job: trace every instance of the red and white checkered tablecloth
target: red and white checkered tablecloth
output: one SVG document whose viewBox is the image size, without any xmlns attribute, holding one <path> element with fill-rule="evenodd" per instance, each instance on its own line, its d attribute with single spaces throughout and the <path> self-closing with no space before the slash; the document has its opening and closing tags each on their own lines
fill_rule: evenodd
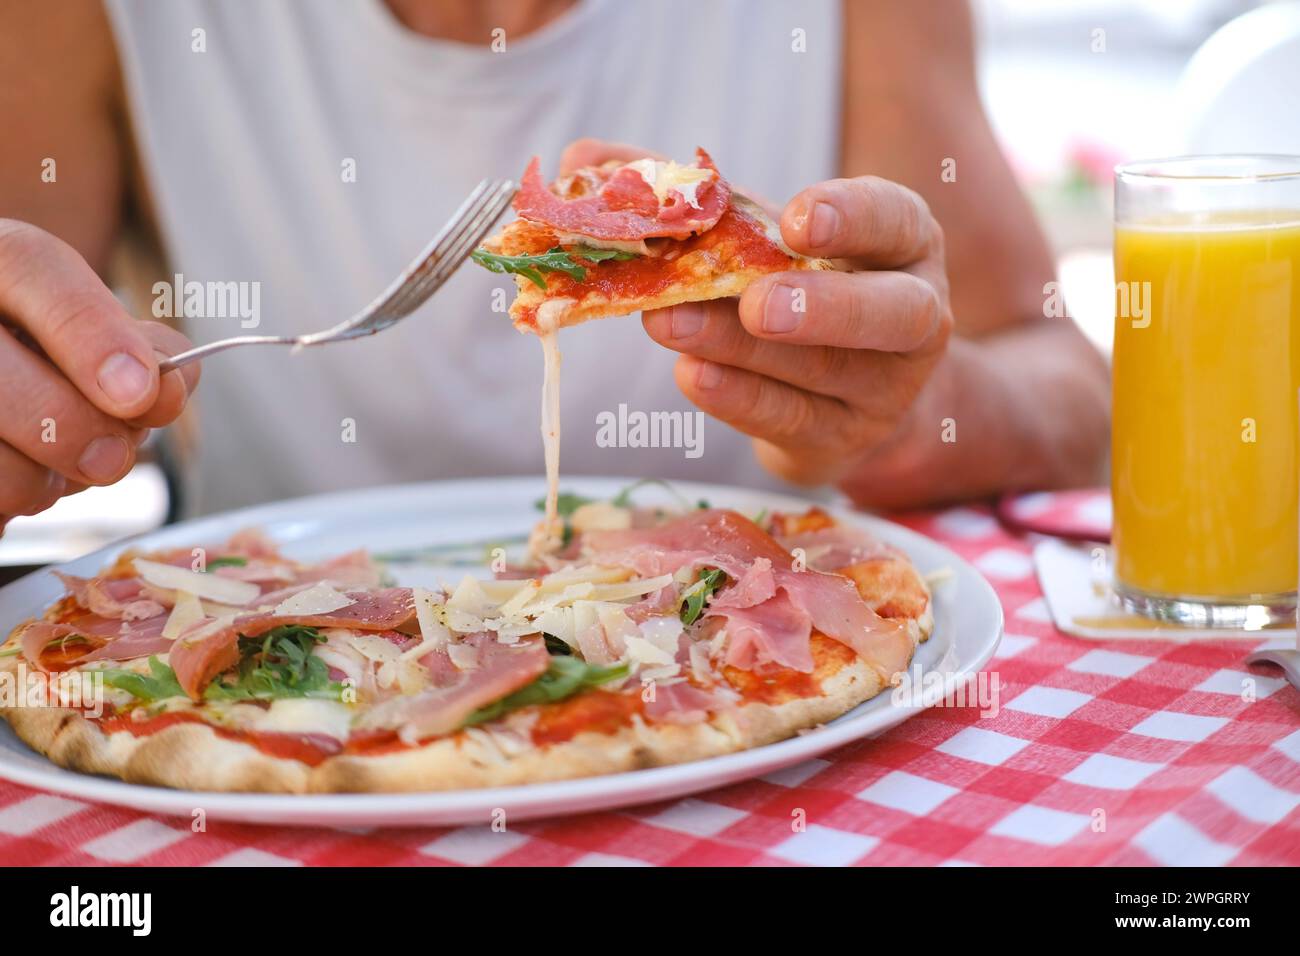
<svg viewBox="0 0 1300 956">
<path fill-rule="evenodd" d="M 905 523 L 947 544 L 981 570 L 997 589 L 1007 616 L 1007 634 L 988 670 L 999 675 L 1001 708 L 995 717 L 981 718 L 976 708 L 935 707 L 878 736 L 760 779 L 684 799 L 579 817 L 516 824 L 499 833 L 486 828 L 300 829 L 209 822 L 207 832 L 192 833 L 188 820 L 158 818 L 0 783 L 0 863 L 19 865 L 300 865 L 528 865 L 1041 864 L 1300 865 L 1300 694 L 1272 672 L 1242 664 L 1253 642 L 1178 644 L 1159 642 L 1096 643 L 1065 637 L 1053 627 L 1036 581 L 1027 543 L 1004 532 L 985 509 L 965 508 L 903 518 Z M 1246 679 L 1254 680 L 1254 700 L 1242 690 Z"/>
</svg>

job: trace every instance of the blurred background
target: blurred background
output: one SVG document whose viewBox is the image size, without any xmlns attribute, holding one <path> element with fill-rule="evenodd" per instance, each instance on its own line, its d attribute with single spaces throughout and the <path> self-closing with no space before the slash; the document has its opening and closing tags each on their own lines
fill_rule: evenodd
<svg viewBox="0 0 1300 956">
<path fill-rule="evenodd" d="M 1055 250 L 1062 290 L 1072 317 L 1104 352 L 1109 355 L 1113 320 L 1113 280 L 1110 258 L 1111 169 L 1118 161 L 1191 152 L 1300 152 L 1300 116 L 1292 98 L 1300 83 L 1300 0 L 973 0 L 980 41 L 980 84 L 993 127 L 1039 213 Z M 126 480 L 111 488 L 94 488 L 64 500 L 43 515 L 13 520 L 0 543 L 0 578 L 14 576 L 19 570 L 81 554 L 111 540 L 157 527 L 173 512 L 166 460 L 143 461 Z"/>
<path fill-rule="evenodd" d="M 1059 280 L 1072 317 L 1107 355 L 1110 351 L 1114 310 L 1110 233 L 1112 169 L 1119 162 L 1185 153 L 1252 152 L 1300 153 L 1300 121 L 1290 100 L 1300 78 L 1300 3 L 1262 0 L 974 0 L 981 36 L 981 85 L 985 105 L 1004 150 L 1033 201 L 1057 255 Z"/>
</svg>

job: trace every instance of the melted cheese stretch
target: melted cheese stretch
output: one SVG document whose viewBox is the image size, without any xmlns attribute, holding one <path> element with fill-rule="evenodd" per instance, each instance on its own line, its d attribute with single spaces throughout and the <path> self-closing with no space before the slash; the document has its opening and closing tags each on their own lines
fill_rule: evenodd
<svg viewBox="0 0 1300 956">
<path fill-rule="evenodd" d="M 558 345 L 558 326 L 550 315 L 544 316 L 539 309 L 540 336 L 544 357 L 543 389 L 541 408 L 541 425 L 547 481 L 546 507 L 542 534 L 533 543 L 533 550 L 538 553 L 557 550 L 562 545 L 562 536 L 557 527 L 559 521 L 558 508 L 559 461 L 561 429 L 560 418 L 560 380 L 562 359 Z"/>
</svg>

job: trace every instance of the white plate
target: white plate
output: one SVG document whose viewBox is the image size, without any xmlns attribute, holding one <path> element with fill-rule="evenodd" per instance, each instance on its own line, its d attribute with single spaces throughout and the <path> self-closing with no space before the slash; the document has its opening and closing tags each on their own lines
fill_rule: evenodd
<svg viewBox="0 0 1300 956">
<path fill-rule="evenodd" d="M 686 764 L 590 778 L 517 787 L 412 794 L 272 795 L 181 791 L 127 783 L 63 770 L 33 752 L 0 721 L 0 777 L 20 784 L 149 812 L 190 817 L 197 807 L 214 819 L 311 826 L 487 824 L 500 809 L 512 820 L 568 814 L 667 799 L 740 781 L 800 762 L 900 723 L 923 708 L 919 703 L 896 703 L 887 692 L 814 731 L 757 749 Z M 260 525 L 294 558 L 315 559 L 362 546 L 380 552 L 457 542 L 519 536 L 538 520 L 534 505 L 544 488 L 539 479 L 488 479 L 398 486 L 297 499 L 185 522 L 105 549 L 62 566 L 71 574 L 92 575 L 127 545 L 147 549 L 196 545 L 223 540 L 240 527 Z M 953 574 L 935 588 L 935 633 L 916 653 L 913 667 L 961 675 L 973 674 L 991 658 L 1002 634 L 1002 606 L 988 583 L 968 564 L 939 544 L 898 525 L 847 511 L 835 511 L 838 518 L 861 525 L 908 553 L 923 573 L 947 570 Z M 0 627 L 8 629 L 26 617 L 37 615 L 62 594 L 62 586 L 47 571 L 38 571 L 0 589 Z M 717 486 L 673 483 L 683 495 L 754 515 L 764 508 L 801 511 L 808 503 L 777 495 Z M 394 570 L 401 584 L 416 584 L 458 579 L 466 571 L 404 565 Z M 624 479 L 566 479 L 564 489 L 609 498 L 629 482 Z M 637 493 L 637 502 L 669 501 L 664 490 L 651 486 Z"/>
</svg>

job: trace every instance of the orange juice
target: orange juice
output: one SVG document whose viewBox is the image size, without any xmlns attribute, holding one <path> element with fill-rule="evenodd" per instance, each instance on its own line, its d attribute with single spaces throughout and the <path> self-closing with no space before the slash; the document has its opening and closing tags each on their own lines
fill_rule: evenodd
<svg viewBox="0 0 1300 956">
<path fill-rule="evenodd" d="M 1117 226 L 1115 240 L 1117 303 L 1113 373 L 1112 487 L 1117 578 L 1121 585 L 1154 596 L 1245 598 L 1293 593 L 1297 586 L 1297 526 L 1300 363 L 1300 211 L 1296 212 L 1203 214 L 1193 222 L 1171 218 Z"/>
</svg>

